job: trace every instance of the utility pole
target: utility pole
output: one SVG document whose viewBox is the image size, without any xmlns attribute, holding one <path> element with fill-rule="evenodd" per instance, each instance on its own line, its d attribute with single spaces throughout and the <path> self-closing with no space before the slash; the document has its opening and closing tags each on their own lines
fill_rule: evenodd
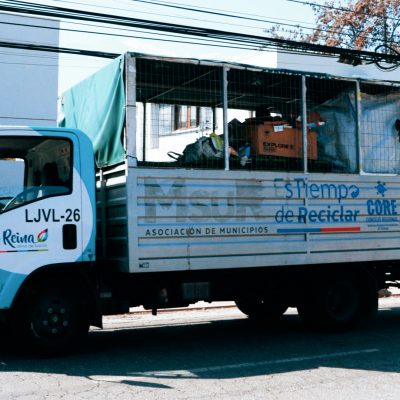
<svg viewBox="0 0 400 400">
<path fill-rule="evenodd" d="M 384 20 L 384 50 L 385 54 L 388 54 L 388 32 L 387 17 L 386 0 L 383 0 L 384 4 L 384 16 L 383 14 Z"/>
</svg>

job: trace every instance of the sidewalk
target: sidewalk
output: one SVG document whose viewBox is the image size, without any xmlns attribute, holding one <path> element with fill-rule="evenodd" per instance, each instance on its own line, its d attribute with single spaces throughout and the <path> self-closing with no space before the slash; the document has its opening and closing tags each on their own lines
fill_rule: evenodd
<svg viewBox="0 0 400 400">
<path fill-rule="evenodd" d="M 400 299 L 400 289 L 396 287 L 390 287 L 387 289 L 391 294 L 391 295 L 387 297 L 399 297 Z"/>
<path fill-rule="evenodd" d="M 236 308 L 234 301 L 216 302 L 208 303 L 210 302 L 199 301 L 199 302 L 192 304 L 187 307 L 177 308 L 173 308 L 157 309 L 158 314 L 174 312 L 195 311 L 214 310 L 221 309 Z M 394 303 L 400 302 L 400 289 L 395 287 L 389 287 L 389 292 L 391 292 L 391 295 L 386 297 L 382 297 L 378 300 L 383 300 L 392 299 Z M 136 314 L 151 314 L 152 310 L 147 310 L 140 306 L 140 307 L 129 308 L 129 313 Z"/>
<path fill-rule="evenodd" d="M 131 308 L 129 313 L 125 314 L 105 316 L 103 319 L 104 325 L 103 329 L 122 329 L 128 327 L 145 328 L 162 326 L 166 324 L 172 325 L 193 324 L 197 324 L 201 321 L 219 321 L 225 319 L 229 319 L 246 318 L 246 316 L 237 309 L 234 302 L 215 302 L 211 303 L 203 302 L 199 302 L 188 307 L 183 308 L 159 309 L 157 316 L 153 316 L 151 310 L 146 310 L 142 307 Z M 384 297 L 379 299 L 379 310 L 385 310 L 400 307 L 400 291 L 396 290 L 396 294 L 389 297 Z M 294 308 L 289 308 L 287 314 L 295 315 L 298 311 Z M 93 330 L 98 330 L 98 328 L 90 328 Z"/>
<path fill-rule="evenodd" d="M 236 307 L 234 302 L 214 302 L 210 303 L 208 302 L 200 301 L 196 303 L 188 306 L 189 307 L 175 308 L 157 309 L 157 313 L 162 313 L 178 311 L 188 311 L 199 310 L 214 309 L 229 308 Z M 151 310 L 146 310 L 141 306 L 139 307 L 130 308 L 129 311 L 131 313 L 140 314 L 144 314 L 151 313 Z"/>
</svg>

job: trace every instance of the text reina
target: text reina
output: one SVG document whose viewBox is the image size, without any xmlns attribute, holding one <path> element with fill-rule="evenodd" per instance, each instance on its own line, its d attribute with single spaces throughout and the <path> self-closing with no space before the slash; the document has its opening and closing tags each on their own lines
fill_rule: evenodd
<svg viewBox="0 0 400 400">
<path fill-rule="evenodd" d="M 35 236 L 31 234 L 21 234 L 17 232 L 15 233 L 10 229 L 6 229 L 3 233 L 2 238 L 3 244 L 11 247 L 12 248 L 16 248 L 16 245 L 27 244 L 34 244 L 36 243 Z"/>
</svg>

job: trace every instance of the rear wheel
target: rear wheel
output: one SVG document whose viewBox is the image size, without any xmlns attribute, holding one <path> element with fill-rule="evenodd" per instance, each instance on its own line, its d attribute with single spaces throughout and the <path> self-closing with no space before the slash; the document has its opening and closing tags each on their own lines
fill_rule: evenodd
<svg viewBox="0 0 400 400">
<path fill-rule="evenodd" d="M 70 284 L 60 283 L 58 280 L 50 279 L 29 288 L 24 294 L 17 306 L 13 327 L 18 337 L 33 350 L 43 354 L 54 355 L 71 351 L 84 340 L 89 328 L 87 307 L 82 291 L 71 283 Z"/>
<path fill-rule="evenodd" d="M 370 319 L 376 314 L 378 306 L 378 297 L 376 289 L 374 285 L 362 278 L 354 276 L 344 277 L 338 275 L 329 278 L 317 283 L 307 288 L 305 293 L 303 299 L 298 306 L 298 312 L 301 318 L 305 323 L 313 328 L 335 331 L 340 331 L 349 329 L 362 322 Z"/>
</svg>

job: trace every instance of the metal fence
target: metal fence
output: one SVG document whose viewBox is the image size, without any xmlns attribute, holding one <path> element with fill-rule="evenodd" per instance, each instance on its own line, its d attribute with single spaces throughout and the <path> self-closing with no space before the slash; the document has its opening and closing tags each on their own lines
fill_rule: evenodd
<svg viewBox="0 0 400 400">
<path fill-rule="evenodd" d="M 400 168 L 400 88 L 394 83 L 338 78 L 320 74 L 308 74 L 292 71 L 255 68 L 241 65 L 150 57 L 136 57 L 136 95 L 137 105 L 136 128 L 136 144 L 138 165 L 208 169 L 294 171 L 348 173 L 380 173 L 397 174 Z"/>
</svg>

